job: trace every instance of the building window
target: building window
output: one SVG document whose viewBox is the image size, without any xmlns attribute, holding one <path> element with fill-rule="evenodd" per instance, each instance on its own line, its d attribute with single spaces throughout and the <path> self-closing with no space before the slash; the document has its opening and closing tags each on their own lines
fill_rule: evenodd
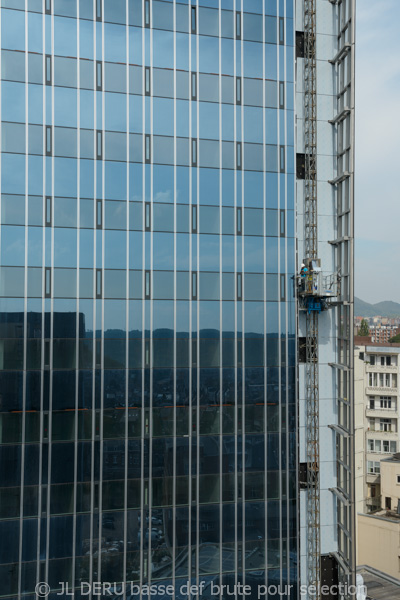
<svg viewBox="0 0 400 600">
<path fill-rule="evenodd" d="M 367 464 L 367 472 L 370 474 L 380 474 L 380 463 L 377 461 L 368 461 Z"/>
<path fill-rule="evenodd" d="M 284 19 L 285 18 L 281 17 L 279 19 L 279 43 L 280 45 L 284 45 L 285 38 L 284 31 Z"/>
<path fill-rule="evenodd" d="M 380 431 L 389 432 L 393 431 L 392 430 L 392 426 L 391 419 L 380 419 Z"/>
<path fill-rule="evenodd" d="M 192 209 L 191 216 L 192 216 L 191 229 L 192 233 L 197 233 L 197 207 L 196 205 L 192 205 Z"/>
<path fill-rule="evenodd" d="M 370 355 L 370 365 L 373 366 L 376 364 L 376 356 L 374 355 Z"/>
<path fill-rule="evenodd" d="M 197 272 L 192 272 L 192 300 L 197 300 Z"/>
<path fill-rule="evenodd" d="M 237 273 L 237 299 L 238 301 L 242 300 L 242 275 L 241 273 Z"/>
<path fill-rule="evenodd" d="M 297 179 L 304 180 L 305 178 L 305 154 L 301 153 L 297 153 L 296 156 L 296 175 Z"/>
<path fill-rule="evenodd" d="M 397 475 L 397 484 L 399 484 L 400 486 L 400 475 Z"/>
<path fill-rule="evenodd" d="M 380 408 L 383 409 L 391 409 L 392 407 L 392 401 L 391 397 L 380 397 Z"/>
<path fill-rule="evenodd" d="M 50 126 L 46 126 L 46 154 L 47 156 L 51 156 L 52 154 L 52 127 Z"/>
<path fill-rule="evenodd" d="M 286 299 L 286 281 L 285 276 L 286 275 L 282 274 L 280 276 L 280 299 L 281 301 L 285 301 Z"/>
<path fill-rule="evenodd" d="M 305 36 L 303 31 L 296 31 L 296 58 L 304 58 L 305 54 Z"/>
<path fill-rule="evenodd" d="M 102 132 L 101 130 L 97 130 L 96 135 L 96 156 L 97 160 L 102 160 Z"/>
<path fill-rule="evenodd" d="M 52 225 L 52 198 L 48 196 L 47 196 L 45 200 L 45 223 L 46 227 L 48 227 Z"/>
<path fill-rule="evenodd" d="M 102 270 L 100 269 L 96 269 L 96 297 L 97 299 L 101 299 L 102 297 Z"/>
<path fill-rule="evenodd" d="M 236 39 L 240 40 L 241 38 L 241 14 L 238 10 L 236 13 Z"/>
<path fill-rule="evenodd" d="M 284 237 L 286 232 L 285 231 L 285 211 L 286 210 L 282 209 L 280 211 L 280 237 Z"/>
<path fill-rule="evenodd" d="M 192 166 L 195 167 L 197 166 L 197 139 L 193 138 L 192 139 Z"/>
<path fill-rule="evenodd" d="M 390 452 L 391 454 L 395 454 L 397 451 L 397 442 L 393 441 L 390 441 Z"/>
<path fill-rule="evenodd" d="M 241 77 L 236 77 L 236 102 L 237 104 L 241 104 Z"/>
<path fill-rule="evenodd" d="M 145 205 L 145 231 L 151 231 L 151 204 L 150 202 L 146 202 Z"/>
<path fill-rule="evenodd" d="M 371 397 L 369 400 L 369 408 L 370 410 L 374 410 L 375 408 L 375 399 Z"/>
<path fill-rule="evenodd" d="M 100 61 L 96 61 L 96 89 L 97 91 L 101 91 L 102 89 L 102 62 Z"/>
<path fill-rule="evenodd" d="M 102 0 L 96 0 L 96 19 L 97 21 L 101 21 L 102 19 Z"/>
<path fill-rule="evenodd" d="M 150 272 L 151 271 L 147 270 L 145 272 L 145 299 L 150 299 L 151 297 L 151 281 Z"/>
<path fill-rule="evenodd" d="M 279 160 L 280 168 L 280 172 L 283 173 L 285 172 L 285 146 L 280 146 L 280 155 Z"/>
<path fill-rule="evenodd" d="M 47 14 L 51 14 L 51 0 L 45 0 L 45 13 Z"/>
<path fill-rule="evenodd" d="M 150 136 L 151 135 L 147 134 L 145 136 L 145 161 L 146 163 L 150 163 L 151 161 L 151 141 Z"/>
<path fill-rule="evenodd" d="M 51 85 L 52 83 L 52 56 L 50 55 L 46 55 L 45 60 L 45 79 L 46 85 Z"/>
<path fill-rule="evenodd" d="M 241 142 L 237 142 L 236 145 L 236 166 L 238 170 L 242 169 L 242 146 Z"/>
<path fill-rule="evenodd" d="M 146 96 L 150 96 L 151 94 L 151 82 L 150 71 L 150 67 L 145 67 L 145 94 Z"/>
<path fill-rule="evenodd" d="M 242 210 L 239 206 L 236 210 L 236 231 L 237 235 L 242 235 Z"/>
<path fill-rule="evenodd" d="M 191 99 L 193 100 L 197 100 L 197 74 L 196 72 L 192 72 L 191 75 Z"/>
<path fill-rule="evenodd" d="M 150 26 L 150 0 L 145 0 L 144 5 L 144 21 L 145 27 L 149 28 Z"/>
<path fill-rule="evenodd" d="M 284 109 L 285 107 L 285 93 L 284 82 L 280 81 L 279 84 L 279 107 L 280 109 Z"/>
<path fill-rule="evenodd" d="M 51 297 L 51 269 L 52 268 L 48 267 L 46 268 L 45 269 L 45 297 L 47 298 Z"/>
<path fill-rule="evenodd" d="M 191 8 L 191 32 L 192 34 L 196 34 L 197 27 L 196 18 L 196 8 L 197 7 L 193 6 Z"/>
<path fill-rule="evenodd" d="M 100 199 L 98 199 L 96 203 L 96 228 L 98 229 L 102 229 L 102 200 Z"/>
</svg>

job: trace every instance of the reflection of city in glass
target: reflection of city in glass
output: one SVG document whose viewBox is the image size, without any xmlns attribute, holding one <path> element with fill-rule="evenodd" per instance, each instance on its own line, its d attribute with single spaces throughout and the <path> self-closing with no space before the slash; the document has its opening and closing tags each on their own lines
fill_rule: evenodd
<svg viewBox="0 0 400 600">
<path fill-rule="evenodd" d="M 2 79 L 2 133 L 0 315 L 0 534 L 7 542 L 0 561 L 0 597 L 32 599 L 36 582 L 46 580 L 55 591 L 63 581 L 79 587 L 81 581 L 175 584 L 207 582 L 201 598 L 211 598 L 210 583 L 296 584 L 297 572 L 295 321 L 290 279 L 294 272 L 294 216 L 293 1 L 275 2 L 222 0 L 221 9 L 203 0 L 194 5 L 152 0 L 44 0 L 3 0 L 1 9 Z"/>
</svg>

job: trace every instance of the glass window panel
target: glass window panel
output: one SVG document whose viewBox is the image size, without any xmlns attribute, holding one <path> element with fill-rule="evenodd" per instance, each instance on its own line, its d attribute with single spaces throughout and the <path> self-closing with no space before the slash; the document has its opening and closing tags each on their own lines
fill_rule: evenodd
<svg viewBox="0 0 400 600">
<path fill-rule="evenodd" d="M 74 269 L 58 268 L 54 268 L 54 296 L 61 298 L 76 298 L 76 272 Z"/>
<path fill-rule="evenodd" d="M 110 201 L 105 201 L 105 227 L 108 229 L 121 229 L 125 230 L 127 225 L 126 220 L 126 211 L 127 209 L 126 202 Z"/>
<path fill-rule="evenodd" d="M 21 123 L 25 121 L 25 86 L 20 83 L 15 83 L 3 81 L 1 86 L 2 90 L 1 104 L 2 108 L 2 119 L 5 121 L 13 121 Z"/>
<path fill-rule="evenodd" d="M 105 94 L 105 127 L 109 130 L 125 132 L 127 128 L 126 117 L 126 98 L 124 94 L 107 92 Z M 120 135 L 118 139 L 123 147 L 124 154 L 126 152 L 126 137 L 124 141 Z M 106 141 L 110 142 L 110 138 L 106 136 Z M 117 157 L 120 157 L 119 152 Z"/>
<path fill-rule="evenodd" d="M 105 23 L 104 28 L 105 61 L 114 62 L 121 62 L 121 56 L 125 57 L 126 51 L 126 28 L 120 25 Z"/>
<path fill-rule="evenodd" d="M 262 274 L 254 274 L 244 273 L 244 299 L 249 300 L 264 301 L 264 288 L 263 290 L 264 282 L 264 278 Z"/>
<path fill-rule="evenodd" d="M 219 106 L 217 103 L 201 102 L 199 105 L 199 137 L 207 139 L 219 139 Z"/>
<path fill-rule="evenodd" d="M 215 260 L 215 256 L 219 256 L 220 248 L 220 237 L 215 235 L 210 235 L 202 234 L 200 237 L 200 250 L 199 254 L 200 258 L 200 267 L 202 270 L 213 271 L 219 271 L 219 262 Z M 233 250 L 233 244 L 226 245 L 226 238 L 223 236 L 222 241 L 226 249 Z"/>
<path fill-rule="evenodd" d="M 221 13 L 221 33 L 222 37 L 234 38 L 234 17 L 232 11 L 222 10 Z"/>
<path fill-rule="evenodd" d="M 2 50 L 1 54 L 2 68 L 2 76 L 3 80 L 8 80 L 24 82 L 25 80 L 25 62 L 24 55 L 18 52 Z"/>
<path fill-rule="evenodd" d="M 104 2 L 104 20 L 109 22 L 121 24 L 126 24 L 125 14 L 126 16 L 126 5 L 125 0 L 111 0 L 113 1 L 107 0 L 109 1 Z"/>
<path fill-rule="evenodd" d="M 174 231 L 174 205 L 170 204 L 163 204 L 153 203 L 153 227 L 154 231 Z"/>
<path fill-rule="evenodd" d="M 177 298 L 181 300 L 188 300 L 190 291 L 189 284 L 189 272 L 181 271 L 177 271 Z"/>
<path fill-rule="evenodd" d="M 219 58 L 219 40 L 213 37 L 201 36 L 199 39 L 199 71 L 207 73 L 213 73 L 215 70 L 215 65 L 218 64 Z"/>
<path fill-rule="evenodd" d="M 13 10 L 2 10 L 1 30 L 2 38 L 2 46 L 5 48 L 17 50 L 25 50 L 25 17 L 24 12 Z"/>
<path fill-rule="evenodd" d="M 173 164 L 174 152 L 174 139 L 171 137 L 153 136 L 153 162 L 161 164 Z"/>
<path fill-rule="evenodd" d="M 200 300 L 219 300 L 220 293 L 219 286 L 219 273 L 208 273 L 200 272 Z"/>
<path fill-rule="evenodd" d="M 108 298 L 126 298 L 126 272 L 121 270 L 112 270 L 108 269 L 104 271 L 104 296 Z"/>
<path fill-rule="evenodd" d="M 212 102 L 219 102 L 219 80 L 218 76 L 210 74 L 199 73 L 198 78 L 199 86 L 199 100 L 203 101 Z"/>
<path fill-rule="evenodd" d="M 173 299 L 174 295 L 174 287 L 173 285 L 174 281 L 173 272 L 169 271 L 162 272 L 160 271 L 154 271 L 153 274 L 153 299 Z"/>
<path fill-rule="evenodd" d="M 244 208 L 244 235 L 253 235 L 262 236 L 264 228 L 263 221 L 263 210 L 259 209 L 250 209 Z"/>
<path fill-rule="evenodd" d="M 119 64 L 104 63 L 104 87 L 106 91 L 115 92 L 126 92 L 126 66 Z"/>
<path fill-rule="evenodd" d="M 219 207 L 204 206 L 200 206 L 200 233 L 219 233 L 220 226 L 219 221 Z"/>
<path fill-rule="evenodd" d="M 161 69 L 153 68 L 153 96 L 161 96 L 167 98 L 173 96 L 173 71 Z"/>
<path fill-rule="evenodd" d="M 153 30 L 153 63 L 154 67 L 165 68 L 170 68 L 171 64 L 173 64 L 173 41 L 174 37 L 172 32 L 167 31 Z"/>
<path fill-rule="evenodd" d="M 154 0 L 152 7 L 152 27 L 156 29 L 160 29 L 173 30 L 173 7 L 171 3 L 160 2 L 156 0 Z"/>
<path fill-rule="evenodd" d="M 77 61 L 74 59 L 55 56 L 53 59 L 54 69 L 54 85 L 56 86 L 77 87 Z"/>
<path fill-rule="evenodd" d="M 165 270 L 174 268 L 174 236 L 169 233 L 155 233 L 153 236 L 153 268 L 156 270 Z"/>
<path fill-rule="evenodd" d="M 77 21 L 74 19 L 67 19 L 55 16 L 54 19 L 54 54 L 69 57 L 76 57 L 77 53 Z M 40 32 L 41 28 L 41 18 L 39 18 L 39 22 L 37 25 Z"/>
<path fill-rule="evenodd" d="M 15 196 L 2 195 L 1 210 L 1 219 L 3 224 L 24 225 L 25 223 L 25 200 L 23 196 Z"/>
<path fill-rule="evenodd" d="M 2 230 L 0 252 L 2 265 L 8 265 L 23 266 L 24 264 L 25 234 L 24 236 L 25 228 L 16 226 L 9 226 L 3 225 Z"/>
<path fill-rule="evenodd" d="M 263 41 L 262 20 L 258 15 L 246 13 L 243 13 L 243 39 L 246 40 L 261 42 Z"/>
<path fill-rule="evenodd" d="M 202 35 L 219 36 L 219 12 L 218 10 L 199 7 L 198 14 L 199 29 L 199 33 Z"/>
</svg>

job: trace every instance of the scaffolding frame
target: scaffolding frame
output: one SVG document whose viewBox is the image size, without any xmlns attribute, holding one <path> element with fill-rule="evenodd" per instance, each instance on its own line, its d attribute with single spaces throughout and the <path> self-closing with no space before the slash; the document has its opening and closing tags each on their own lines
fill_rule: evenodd
<svg viewBox="0 0 400 600">
<path fill-rule="evenodd" d="M 319 436 L 319 377 L 318 354 L 318 313 L 313 311 L 306 314 L 306 370 L 305 374 L 306 390 L 306 424 L 307 436 L 306 441 L 307 463 L 307 583 L 317 590 L 315 600 L 320 600 L 321 565 L 320 560 L 321 551 L 320 530 L 320 459 Z M 317 259 L 318 253 L 317 171 L 317 101 L 316 46 L 316 0 L 304 0 L 304 121 L 305 167 L 305 258 Z"/>
</svg>

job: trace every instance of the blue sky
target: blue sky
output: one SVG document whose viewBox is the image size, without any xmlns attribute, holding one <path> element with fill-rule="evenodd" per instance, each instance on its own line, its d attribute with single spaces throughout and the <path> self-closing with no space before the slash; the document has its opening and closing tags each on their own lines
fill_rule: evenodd
<svg viewBox="0 0 400 600">
<path fill-rule="evenodd" d="M 356 43 L 356 122 L 355 233 L 356 237 L 355 254 L 355 295 L 368 302 L 378 302 L 384 300 L 400 301 L 400 151 L 400 38 L 399 34 L 400 14 L 400 0 L 357 0 Z"/>
</svg>

